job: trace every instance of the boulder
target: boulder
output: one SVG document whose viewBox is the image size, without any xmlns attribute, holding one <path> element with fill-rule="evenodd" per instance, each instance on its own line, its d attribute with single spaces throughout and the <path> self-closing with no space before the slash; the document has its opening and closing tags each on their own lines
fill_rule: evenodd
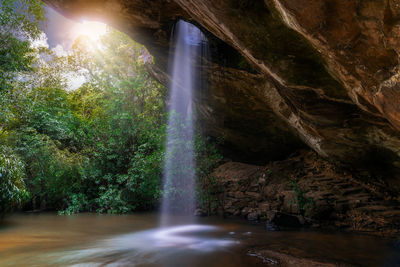
<svg viewBox="0 0 400 267">
<path fill-rule="evenodd" d="M 247 219 L 250 221 L 257 221 L 259 218 L 259 216 L 257 212 L 252 212 L 247 215 Z"/>
<path fill-rule="evenodd" d="M 300 218 L 296 215 L 281 212 L 277 212 L 274 216 L 272 221 L 271 222 L 278 226 L 293 228 L 298 228 L 303 226 L 304 222 L 304 220 Z"/>
<path fill-rule="evenodd" d="M 195 210 L 194 215 L 200 217 L 207 216 L 207 212 L 204 210 L 199 208 Z"/>
</svg>

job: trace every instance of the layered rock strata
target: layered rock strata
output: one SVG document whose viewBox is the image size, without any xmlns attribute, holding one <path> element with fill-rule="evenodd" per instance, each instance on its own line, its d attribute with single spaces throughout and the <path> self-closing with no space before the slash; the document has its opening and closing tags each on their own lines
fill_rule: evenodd
<svg viewBox="0 0 400 267">
<path fill-rule="evenodd" d="M 304 151 L 285 160 L 272 162 L 266 166 L 257 166 L 234 162 L 229 162 L 222 165 L 215 170 L 214 175 L 217 179 L 219 191 L 218 203 L 220 212 L 227 216 L 233 215 L 240 216 L 253 220 L 269 221 L 273 230 L 274 225 L 280 227 L 300 227 L 307 226 L 328 228 L 332 227 L 347 230 L 393 235 L 399 233 L 400 225 L 400 208 L 398 194 L 394 191 L 390 192 L 384 182 L 368 177 L 361 178 L 342 170 L 313 153 Z"/>
</svg>

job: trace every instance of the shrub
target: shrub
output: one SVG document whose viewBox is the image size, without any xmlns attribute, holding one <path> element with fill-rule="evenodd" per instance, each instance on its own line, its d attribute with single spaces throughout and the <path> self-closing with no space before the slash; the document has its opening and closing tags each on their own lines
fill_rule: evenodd
<svg viewBox="0 0 400 267">
<path fill-rule="evenodd" d="M 13 150 L 8 147 L 4 146 L 0 146 L 0 211 L 0 215 L 11 210 L 13 208 L 21 204 L 28 197 L 28 193 L 25 189 L 24 181 L 23 180 L 25 176 L 24 169 L 24 165 L 20 158 L 15 154 Z"/>
<path fill-rule="evenodd" d="M 209 215 L 214 212 L 217 207 L 219 203 L 218 195 L 223 189 L 218 186 L 215 177 L 211 174 L 221 161 L 223 157 L 218 151 L 217 146 L 223 141 L 218 139 L 215 143 L 209 138 L 205 138 L 198 134 L 195 137 L 196 168 L 197 184 L 197 200 L 198 206 L 205 210 L 207 213 Z"/>
</svg>

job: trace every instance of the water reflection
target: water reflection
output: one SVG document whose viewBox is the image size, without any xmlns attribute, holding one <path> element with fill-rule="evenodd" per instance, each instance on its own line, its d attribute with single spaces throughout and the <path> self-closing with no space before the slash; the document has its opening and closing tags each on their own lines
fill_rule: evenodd
<svg viewBox="0 0 400 267">
<path fill-rule="evenodd" d="M 264 250 L 284 254 L 288 254 L 301 259 L 315 259 L 319 261 L 333 262 L 353 266 L 400 266 L 398 243 L 392 243 L 388 240 L 371 236 L 339 233 L 335 232 L 293 231 L 269 232 L 261 225 L 250 225 L 244 220 L 225 220 L 218 218 L 200 218 L 197 225 L 186 225 L 157 229 L 158 216 L 154 214 L 140 214 L 121 216 L 113 216 L 90 214 L 80 214 L 76 216 L 58 216 L 54 214 L 43 214 L 39 215 L 15 215 L 8 219 L 7 226 L 0 233 L 0 266 L 126 266 L 157 267 L 162 266 L 221 267 L 265 266 L 263 262 L 272 263 L 276 258 L 263 258 L 259 251 Z M 183 223 L 183 218 L 177 217 L 174 223 Z"/>
<path fill-rule="evenodd" d="M 117 236 L 98 243 L 93 245 L 93 248 L 80 250 L 75 250 L 58 257 L 57 263 L 70 263 L 74 266 L 81 264 L 91 265 L 104 264 L 105 258 L 108 264 L 112 264 L 112 266 L 126 266 L 127 264 L 146 265 L 155 264 L 159 262 L 167 262 L 173 257 L 178 257 L 183 254 L 205 253 L 215 251 L 238 243 L 240 242 L 227 239 L 219 239 L 203 235 L 209 232 L 216 232 L 221 230 L 217 227 L 208 225 L 184 225 L 182 226 L 168 227 Z"/>
</svg>

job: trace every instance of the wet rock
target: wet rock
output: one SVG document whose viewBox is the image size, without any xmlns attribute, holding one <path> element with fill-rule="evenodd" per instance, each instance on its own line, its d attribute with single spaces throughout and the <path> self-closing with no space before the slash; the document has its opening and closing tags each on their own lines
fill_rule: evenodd
<svg viewBox="0 0 400 267">
<path fill-rule="evenodd" d="M 194 215 L 200 217 L 207 216 L 207 212 L 205 210 L 201 209 L 196 209 L 194 213 Z"/>
<path fill-rule="evenodd" d="M 266 183 L 266 179 L 264 177 L 260 177 L 262 178 L 259 178 L 258 183 L 260 185 L 264 185 Z M 263 174 L 264 176 L 266 175 L 264 174 Z"/>
<path fill-rule="evenodd" d="M 254 212 L 252 212 L 247 215 L 247 219 L 250 221 L 256 221 L 260 218 L 259 217 L 258 213 Z"/>
<path fill-rule="evenodd" d="M 245 217 L 254 210 L 251 209 L 253 208 L 247 207 L 243 208 L 241 211 L 241 215 Z"/>
<path fill-rule="evenodd" d="M 269 222 L 273 222 L 277 213 L 279 212 L 275 210 L 270 210 L 266 212 L 266 217 Z"/>
<path fill-rule="evenodd" d="M 265 257 L 259 253 L 251 251 L 248 251 L 247 255 L 253 257 L 259 258 L 265 264 L 270 265 L 268 266 L 278 265 L 279 263 L 280 262 L 274 259 Z"/>
<path fill-rule="evenodd" d="M 237 199 L 241 199 L 245 198 L 245 194 L 243 192 L 239 191 L 235 193 L 234 192 L 234 197 Z"/>
<path fill-rule="evenodd" d="M 300 224 L 304 226 L 305 225 L 309 222 L 303 217 L 305 216 L 299 215 L 295 216 L 297 217 Z"/>
<path fill-rule="evenodd" d="M 235 203 L 235 207 L 241 210 L 246 207 L 247 207 L 249 202 L 248 201 L 248 200 L 241 199 L 241 200 Z"/>
<path fill-rule="evenodd" d="M 254 191 L 244 193 L 247 194 L 245 195 L 251 198 L 253 200 L 259 201 L 262 200 L 261 194 L 256 191 L 260 191 L 259 190 L 258 186 L 256 189 L 253 189 Z"/>
<path fill-rule="evenodd" d="M 308 267 L 330 267 L 345 266 L 349 266 L 340 262 L 331 263 L 310 258 L 304 258 L 297 256 L 291 255 L 290 253 L 286 254 L 281 251 L 287 251 L 286 247 L 279 252 L 271 250 L 263 249 L 256 249 L 255 251 L 251 251 L 248 255 L 256 257 L 261 259 L 263 263 L 267 266 L 273 266 Z"/>
<path fill-rule="evenodd" d="M 226 201 L 225 204 L 225 209 L 228 209 L 232 207 L 233 203 L 232 201 Z"/>
<path fill-rule="evenodd" d="M 241 212 L 238 210 L 237 210 L 233 212 L 233 215 L 236 216 L 240 216 Z"/>
<path fill-rule="evenodd" d="M 298 228 L 303 226 L 302 222 L 299 218 L 298 216 L 286 213 L 278 212 L 277 212 L 273 218 L 272 222 L 276 225 L 279 226 L 294 228 Z"/>
<path fill-rule="evenodd" d="M 300 211 L 299 207 L 297 203 L 298 202 L 297 198 L 297 194 L 293 191 L 285 191 L 283 192 L 282 192 L 284 203 L 283 201 L 283 205 L 282 210 L 289 213 L 299 213 Z"/>
<path fill-rule="evenodd" d="M 262 215 L 266 215 L 266 214 L 271 208 L 270 209 L 270 204 L 267 202 L 263 202 L 258 204 L 258 209 Z"/>
<path fill-rule="evenodd" d="M 383 183 L 361 183 L 360 180 L 355 180 L 353 174 L 344 171 L 313 153 L 304 151 L 286 160 L 272 162 L 265 167 L 256 166 L 242 163 L 229 162 L 220 167 L 213 173 L 225 191 L 218 197 L 226 200 L 224 208 L 237 216 L 245 217 L 250 213 L 254 212 L 258 214 L 261 220 L 268 220 L 273 223 L 278 213 L 289 214 L 290 219 L 285 216 L 281 219 L 276 219 L 279 224 L 282 219 L 285 225 L 297 226 L 301 225 L 313 227 L 338 227 L 356 231 L 385 231 L 389 236 L 399 232 L 400 214 L 398 208 L 399 204 L 395 201 L 386 201 L 382 199 L 387 190 Z M 267 184 L 259 188 L 259 192 L 249 192 L 246 187 L 259 179 L 267 168 L 270 172 Z M 238 191 L 237 184 L 241 184 L 238 196 L 240 200 L 226 196 L 235 195 Z M 292 191 L 294 179 L 297 183 L 299 192 Z M 303 202 L 303 209 L 301 213 L 297 204 L 299 200 Z M 246 197 L 242 198 L 242 192 L 246 192 Z"/>
<path fill-rule="evenodd" d="M 234 215 L 236 216 L 240 214 L 240 211 L 237 210 L 233 207 L 229 208 L 226 208 L 224 209 L 224 213 L 228 215 Z"/>
<path fill-rule="evenodd" d="M 266 230 L 269 231 L 278 231 L 280 230 L 279 226 L 278 226 L 274 223 L 268 220 L 267 220 L 265 224 Z"/>
</svg>

